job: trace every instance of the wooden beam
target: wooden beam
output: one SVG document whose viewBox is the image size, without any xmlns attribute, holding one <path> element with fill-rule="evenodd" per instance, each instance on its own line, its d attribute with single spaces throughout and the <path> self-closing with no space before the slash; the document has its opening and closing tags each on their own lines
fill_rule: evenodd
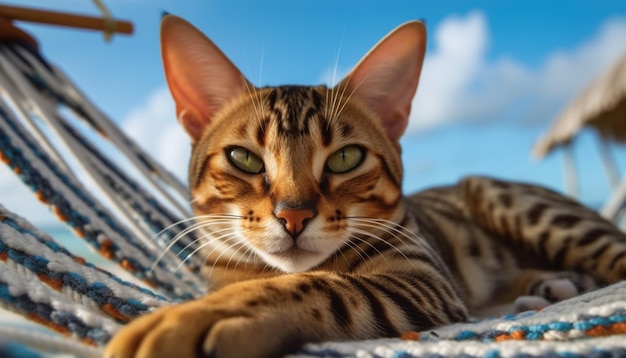
<svg viewBox="0 0 626 358">
<path fill-rule="evenodd" d="M 10 20 L 24 21 L 38 23 L 91 30 L 95 30 L 114 33 L 129 34 L 133 34 L 133 24 L 127 21 L 123 21 L 111 20 L 111 22 L 104 18 L 44 10 L 4 5 L 0 5 L 0 16 Z"/>
<path fill-rule="evenodd" d="M 580 199 L 579 196 L 578 179 L 575 160 L 574 151 L 572 141 L 569 141 L 564 144 L 564 161 L 565 173 L 564 171 L 565 188 L 566 194 L 571 197 L 576 199 Z"/>
</svg>

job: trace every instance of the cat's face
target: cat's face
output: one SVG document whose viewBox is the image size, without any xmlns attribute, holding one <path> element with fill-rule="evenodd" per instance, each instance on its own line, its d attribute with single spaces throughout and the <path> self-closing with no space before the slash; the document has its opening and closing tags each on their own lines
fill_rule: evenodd
<svg viewBox="0 0 626 358">
<path fill-rule="evenodd" d="M 168 81 L 177 104 L 178 118 L 191 137 L 193 148 L 189 174 L 189 183 L 197 220 L 205 223 L 207 255 L 218 253 L 234 260 L 251 260 L 258 257 L 271 266 L 287 272 L 304 271 L 316 266 L 345 246 L 365 235 L 379 235 L 386 227 L 372 223 L 372 219 L 400 222 L 404 212 L 401 189 L 402 170 L 398 140 L 405 128 L 411 98 L 417 84 L 423 51 L 423 42 L 416 48 L 402 51 L 391 62 L 416 62 L 405 73 L 370 59 L 377 51 L 373 51 L 361 62 L 383 73 L 388 83 L 370 74 L 371 69 L 361 64 L 336 88 L 292 86 L 255 89 L 214 45 L 189 24 L 175 17 L 165 17 L 162 30 L 163 57 Z M 411 22 L 414 34 L 423 34 L 423 27 Z M 388 88 L 361 88 L 373 80 L 376 86 Z M 377 46 L 388 48 L 390 36 Z M 386 61 L 394 56 L 392 51 L 381 55 Z M 404 29 L 404 37 L 416 36 Z"/>
<path fill-rule="evenodd" d="M 371 114 L 359 106 L 346 101 L 340 94 L 322 87 L 282 87 L 255 91 L 252 95 L 244 97 L 220 115 L 194 148 L 189 180 L 196 214 L 228 214 L 234 216 L 226 223 L 210 226 L 211 231 L 233 227 L 236 233 L 227 239 L 230 244 L 240 243 L 241 248 L 250 247 L 269 264 L 288 272 L 303 271 L 317 265 L 363 230 L 370 231 L 367 225 L 350 218 L 375 218 L 396 220 L 401 208 L 398 204 L 401 197 L 400 187 L 401 171 L 398 149 L 384 134 L 380 125 L 370 119 Z M 284 225 L 287 219 L 280 217 L 280 208 L 303 208 L 305 216 L 292 218 L 294 226 L 291 231 Z"/>
</svg>

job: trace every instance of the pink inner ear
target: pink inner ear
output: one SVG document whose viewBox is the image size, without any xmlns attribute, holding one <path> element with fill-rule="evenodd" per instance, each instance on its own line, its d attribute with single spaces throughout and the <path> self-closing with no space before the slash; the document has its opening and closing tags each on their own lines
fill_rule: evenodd
<svg viewBox="0 0 626 358">
<path fill-rule="evenodd" d="M 389 138 L 396 141 L 402 136 L 408 124 L 411 105 L 418 84 L 426 46 L 426 33 L 424 25 L 420 22 L 414 21 L 403 24 L 395 29 L 384 38 L 363 58 L 340 84 L 347 86 L 347 93 L 353 92 L 355 97 L 361 100 L 369 109 L 378 114 Z"/>
<path fill-rule="evenodd" d="M 177 118 L 179 122 L 184 129 L 193 140 L 194 142 L 200 139 L 208 122 L 203 120 L 201 115 L 194 114 L 184 109 L 179 109 L 177 105 L 176 112 Z"/>
<path fill-rule="evenodd" d="M 200 139 L 207 125 L 211 123 L 216 113 L 220 111 L 227 103 L 244 94 L 247 86 L 252 86 L 219 48 L 197 29 L 183 19 L 168 14 L 161 21 L 161 51 L 166 79 L 176 105 L 177 117 L 179 121 L 194 142 Z"/>
</svg>

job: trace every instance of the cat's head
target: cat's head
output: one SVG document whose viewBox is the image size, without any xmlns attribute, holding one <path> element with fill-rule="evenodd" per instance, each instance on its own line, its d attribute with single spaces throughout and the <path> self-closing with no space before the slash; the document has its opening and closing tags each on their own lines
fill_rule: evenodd
<svg viewBox="0 0 626 358">
<path fill-rule="evenodd" d="M 418 83 L 426 45 L 425 27 L 419 22 L 408 22 L 397 28 L 375 46 L 338 85 L 332 88 L 296 86 L 255 88 L 217 47 L 197 29 L 182 19 L 169 15 L 162 20 L 161 31 L 162 54 L 167 81 L 176 104 L 177 118 L 190 137 L 193 148 L 189 171 L 189 183 L 195 214 L 209 234 L 206 245 L 223 254 L 245 259 L 259 257 L 271 266 L 287 272 L 305 271 L 319 264 L 345 245 L 367 235 L 379 235 L 386 227 L 371 220 L 400 222 L 404 213 L 401 188 L 402 170 L 398 140 L 407 126 L 411 103 Z"/>
</svg>

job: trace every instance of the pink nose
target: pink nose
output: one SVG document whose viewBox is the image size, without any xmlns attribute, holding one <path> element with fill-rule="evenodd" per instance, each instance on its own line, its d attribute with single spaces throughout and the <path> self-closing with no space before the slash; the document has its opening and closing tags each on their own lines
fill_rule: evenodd
<svg viewBox="0 0 626 358">
<path fill-rule="evenodd" d="M 298 209 L 290 208 L 284 208 L 275 213 L 276 217 L 283 220 L 286 230 L 290 233 L 293 238 L 297 237 L 302 231 L 308 220 L 314 217 L 315 213 L 311 209 L 296 208 Z"/>
</svg>

